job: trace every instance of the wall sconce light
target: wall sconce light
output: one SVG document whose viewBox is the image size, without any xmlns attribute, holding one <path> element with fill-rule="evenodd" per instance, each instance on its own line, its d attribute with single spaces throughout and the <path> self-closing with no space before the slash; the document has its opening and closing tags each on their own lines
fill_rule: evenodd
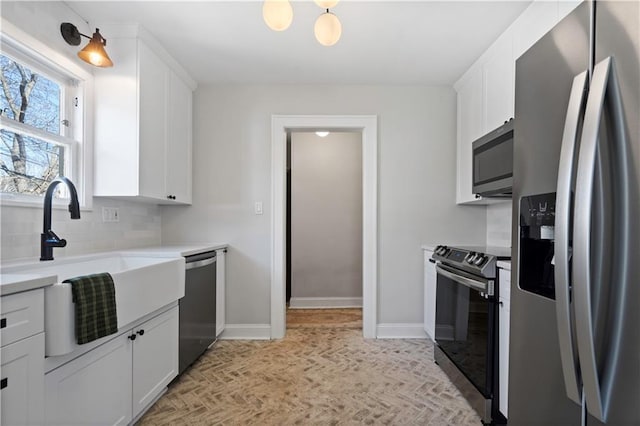
<svg viewBox="0 0 640 426">
<path fill-rule="evenodd" d="M 69 45 L 78 46 L 81 42 L 81 36 L 90 39 L 89 43 L 78 53 L 78 57 L 88 63 L 97 67 L 110 67 L 114 65 L 104 48 L 106 45 L 106 41 L 99 32 L 98 27 L 91 37 L 79 32 L 76 26 L 68 22 L 61 24 L 60 29 L 62 37 Z"/>
</svg>

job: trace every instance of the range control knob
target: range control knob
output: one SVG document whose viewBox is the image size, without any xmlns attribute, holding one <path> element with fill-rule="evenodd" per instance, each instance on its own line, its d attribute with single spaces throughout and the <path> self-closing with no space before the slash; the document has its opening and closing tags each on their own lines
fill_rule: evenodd
<svg viewBox="0 0 640 426">
<path fill-rule="evenodd" d="M 442 248 L 441 255 L 444 256 L 448 254 L 450 250 L 449 249 L 447 246 L 442 246 Z"/>
<path fill-rule="evenodd" d="M 473 264 L 477 266 L 482 266 L 485 262 L 487 259 L 487 258 L 484 254 L 480 253 L 474 261 Z"/>
<path fill-rule="evenodd" d="M 475 257 L 476 253 L 476 252 L 471 251 L 473 252 L 470 252 L 465 256 L 464 261 L 465 261 L 470 264 L 473 262 L 473 258 Z"/>
<path fill-rule="evenodd" d="M 441 251 L 442 247 L 441 245 L 437 245 L 434 251 L 434 253 L 438 255 L 440 254 L 440 249 Z"/>
</svg>

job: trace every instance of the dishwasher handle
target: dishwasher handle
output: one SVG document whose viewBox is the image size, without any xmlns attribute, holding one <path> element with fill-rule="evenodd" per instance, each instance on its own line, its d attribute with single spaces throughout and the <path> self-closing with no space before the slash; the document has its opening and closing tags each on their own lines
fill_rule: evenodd
<svg viewBox="0 0 640 426">
<path fill-rule="evenodd" d="M 213 257 L 195 261 L 187 262 L 186 265 L 186 270 L 188 270 L 202 267 L 210 265 L 216 262 L 217 258 L 215 256 Z"/>
</svg>

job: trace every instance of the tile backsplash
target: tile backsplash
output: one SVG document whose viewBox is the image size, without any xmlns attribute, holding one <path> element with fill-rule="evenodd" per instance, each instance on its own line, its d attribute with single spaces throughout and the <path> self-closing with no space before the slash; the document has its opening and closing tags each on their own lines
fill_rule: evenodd
<svg viewBox="0 0 640 426">
<path fill-rule="evenodd" d="M 487 245 L 490 246 L 509 247 L 512 245 L 511 236 L 512 212 L 512 202 L 511 200 L 493 204 L 487 205 Z"/>
<path fill-rule="evenodd" d="M 53 209 L 52 228 L 59 237 L 67 240 L 67 246 L 63 248 L 54 248 L 54 257 L 71 256 L 98 252 L 156 245 L 161 243 L 161 215 L 159 206 L 115 199 L 94 198 L 92 211 L 82 211 L 80 220 L 71 220 L 66 209 Z M 40 235 L 42 231 L 43 213 L 42 208 L 4 206 L 0 208 L 0 262 L 21 259 L 29 260 L 38 259 L 40 255 Z M 117 207 L 119 211 L 119 222 L 103 222 L 102 207 Z"/>
</svg>

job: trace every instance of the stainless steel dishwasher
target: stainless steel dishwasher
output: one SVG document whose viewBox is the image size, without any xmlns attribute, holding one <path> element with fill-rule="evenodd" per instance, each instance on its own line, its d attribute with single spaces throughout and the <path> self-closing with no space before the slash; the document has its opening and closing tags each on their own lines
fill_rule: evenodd
<svg viewBox="0 0 640 426">
<path fill-rule="evenodd" d="M 216 338 L 216 252 L 212 251 L 186 257 L 185 295 L 179 302 L 179 371 L 180 375 L 188 367 L 214 343 Z"/>
</svg>

